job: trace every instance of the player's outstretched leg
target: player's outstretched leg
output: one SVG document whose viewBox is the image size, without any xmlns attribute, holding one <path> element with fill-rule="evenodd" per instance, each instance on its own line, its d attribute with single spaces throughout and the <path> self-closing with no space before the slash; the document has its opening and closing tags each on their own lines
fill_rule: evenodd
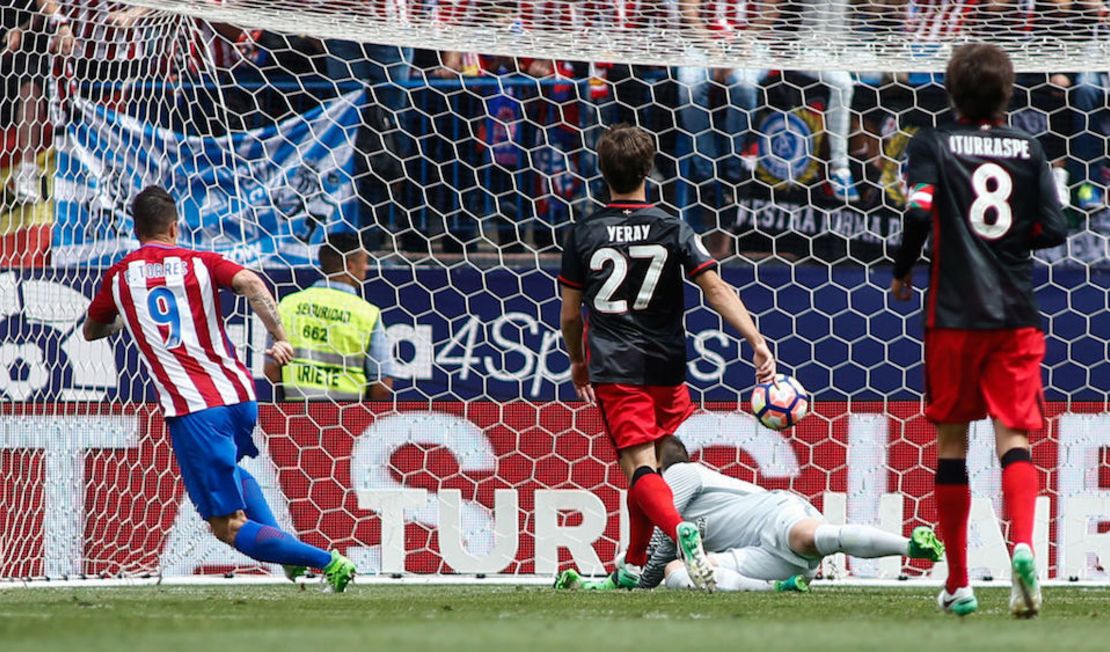
<svg viewBox="0 0 1110 652">
<path fill-rule="evenodd" d="M 238 469 L 247 518 L 260 524 L 281 529 L 269 506 L 265 499 L 262 489 L 256 479 L 243 466 L 239 465 Z M 307 567 L 303 565 L 283 565 L 284 574 L 291 582 L 306 573 Z"/>
<path fill-rule="evenodd" d="M 936 537 L 931 528 L 923 527 L 916 528 L 910 539 L 867 525 L 842 525 L 820 524 L 813 532 L 813 546 L 821 557 L 842 552 L 858 558 L 875 558 L 891 556 L 902 556 L 938 561 L 944 553 L 944 547 Z M 803 552 L 807 552 L 805 542 L 800 542 L 800 547 Z"/>
<path fill-rule="evenodd" d="M 336 551 L 329 552 L 302 542 L 290 534 L 273 525 L 265 525 L 247 518 L 243 511 L 234 515 L 209 519 L 215 536 L 255 560 L 291 566 L 302 566 L 322 569 L 327 586 L 334 592 L 342 592 L 353 579 L 356 573 L 355 565 Z"/>
</svg>

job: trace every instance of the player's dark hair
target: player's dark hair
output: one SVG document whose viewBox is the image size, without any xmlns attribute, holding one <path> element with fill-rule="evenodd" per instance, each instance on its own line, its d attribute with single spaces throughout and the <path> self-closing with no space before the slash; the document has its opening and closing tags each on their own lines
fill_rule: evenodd
<svg viewBox="0 0 1110 652">
<path fill-rule="evenodd" d="M 676 436 L 668 436 L 662 440 L 659 446 L 659 461 L 660 467 L 664 470 L 675 464 L 682 463 L 686 463 L 690 461 L 689 453 L 684 444 Z"/>
<path fill-rule="evenodd" d="M 635 191 L 649 174 L 652 168 L 656 151 L 654 140 L 647 132 L 637 127 L 624 124 L 618 124 L 599 137 L 596 148 L 600 170 L 605 181 L 613 191 L 623 194 Z"/>
<path fill-rule="evenodd" d="M 948 62 L 945 77 L 945 86 L 955 110 L 961 118 L 973 121 L 1000 120 L 1004 115 L 1013 93 L 1014 71 L 1012 63 L 1007 53 L 995 45 L 976 43 L 962 45 L 956 48 Z"/>
<path fill-rule="evenodd" d="M 321 268 L 325 276 L 341 272 L 346 269 L 346 259 L 348 255 L 363 249 L 359 234 L 348 232 L 326 234 L 325 241 L 320 247 L 318 255 Z"/>
<path fill-rule="evenodd" d="M 132 201 L 131 211 L 136 237 L 141 241 L 147 240 L 166 234 L 178 218 L 176 205 L 171 195 L 163 188 L 154 185 L 144 188 Z"/>
</svg>

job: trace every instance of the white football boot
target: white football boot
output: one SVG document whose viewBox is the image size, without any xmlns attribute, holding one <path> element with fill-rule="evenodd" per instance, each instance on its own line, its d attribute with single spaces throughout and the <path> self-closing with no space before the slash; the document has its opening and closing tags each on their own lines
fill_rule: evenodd
<svg viewBox="0 0 1110 652">
<path fill-rule="evenodd" d="M 944 588 L 938 596 L 937 601 L 939 608 L 946 613 L 962 617 L 969 615 L 978 610 L 978 602 L 970 585 L 958 588 L 954 593 L 949 594 Z"/>
</svg>

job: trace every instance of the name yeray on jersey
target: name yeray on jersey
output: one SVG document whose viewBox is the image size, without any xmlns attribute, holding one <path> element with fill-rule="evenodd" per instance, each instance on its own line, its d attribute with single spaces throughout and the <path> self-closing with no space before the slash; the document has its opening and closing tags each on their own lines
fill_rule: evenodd
<svg viewBox="0 0 1110 652">
<path fill-rule="evenodd" d="M 619 226 L 608 226 L 606 228 L 610 242 L 630 242 L 644 240 L 648 238 L 650 231 L 650 225 L 645 224 L 643 225 Z"/>
</svg>

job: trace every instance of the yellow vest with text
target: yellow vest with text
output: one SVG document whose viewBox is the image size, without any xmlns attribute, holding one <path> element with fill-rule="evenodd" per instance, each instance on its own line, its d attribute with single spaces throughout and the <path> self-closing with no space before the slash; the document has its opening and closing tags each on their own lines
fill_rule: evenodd
<svg viewBox="0 0 1110 652">
<path fill-rule="evenodd" d="M 364 366 L 368 352 L 370 338 L 380 316 L 380 309 L 357 296 L 338 289 L 323 287 L 312 287 L 285 297 L 279 304 L 279 311 L 290 343 L 294 350 L 293 360 L 282 369 L 282 381 L 286 400 L 361 400 L 368 381 Z"/>
</svg>

